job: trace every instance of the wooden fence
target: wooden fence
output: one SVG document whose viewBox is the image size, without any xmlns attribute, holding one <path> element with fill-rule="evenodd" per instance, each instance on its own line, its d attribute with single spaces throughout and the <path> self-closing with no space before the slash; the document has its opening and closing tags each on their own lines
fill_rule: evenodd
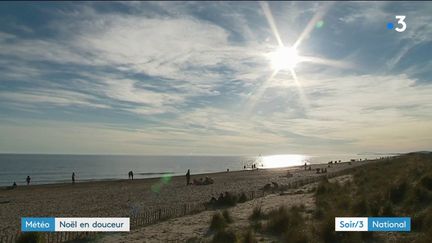
<svg viewBox="0 0 432 243">
<path fill-rule="evenodd" d="M 191 204 L 186 204 L 169 207 L 161 208 L 136 214 L 130 217 L 130 226 L 131 230 L 144 226 L 157 223 L 165 220 L 198 213 L 208 209 L 204 203 L 193 203 Z M 248 200 L 250 200 L 266 196 L 266 195 L 280 192 L 282 190 L 298 188 L 307 184 L 317 182 L 324 178 L 330 178 L 349 173 L 349 171 L 356 167 L 342 170 L 335 172 L 330 172 L 318 175 L 310 176 L 305 178 L 294 180 L 286 185 L 279 185 L 279 189 L 266 190 L 260 190 L 244 192 Z M 94 238 L 98 232 L 42 232 L 42 237 L 46 243 L 59 243 L 73 240 Z M 19 231 L 15 234 L 0 236 L 0 243 L 15 243 L 21 233 Z M 235 194 L 239 195 L 237 191 Z"/>
<path fill-rule="evenodd" d="M 44 242 L 49 243 L 58 243 L 65 242 L 73 240 L 86 239 L 90 239 L 95 237 L 95 235 L 99 232 L 46 232 L 42 232 L 44 233 L 40 233 Z M 0 237 L 0 242 L 3 243 L 15 243 L 18 239 L 21 233 L 19 230 L 16 234 L 12 234 L 7 236 L 4 236 Z"/>
</svg>

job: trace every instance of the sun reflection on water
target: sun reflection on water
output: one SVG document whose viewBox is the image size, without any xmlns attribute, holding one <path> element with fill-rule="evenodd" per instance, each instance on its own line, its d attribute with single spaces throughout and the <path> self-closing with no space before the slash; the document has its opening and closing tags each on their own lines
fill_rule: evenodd
<svg viewBox="0 0 432 243">
<path fill-rule="evenodd" d="M 261 160 L 262 166 L 262 168 L 276 168 L 287 167 L 304 165 L 305 162 L 307 162 L 308 158 L 307 156 L 299 154 L 282 154 L 280 155 L 279 155 L 262 156 Z"/>
</svg>

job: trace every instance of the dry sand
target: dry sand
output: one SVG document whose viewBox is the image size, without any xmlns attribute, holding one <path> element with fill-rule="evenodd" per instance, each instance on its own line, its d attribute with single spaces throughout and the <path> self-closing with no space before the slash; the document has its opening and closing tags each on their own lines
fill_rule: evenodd
<svg viewBox="0 0 432 243">
<path fill-rule="evenodd" d="M 186 186 L 184 176 L 174 177 L 157 192 L 152 191 L 152 187 L 159 183 L 162 179 L 143 179 L 131 181 L 125 180 L 90 182 L 71 184 L 64 184 L 21 186 L 13 190 L 0 189 L 0 234 L 5 234 L 9 232 L 15 232 L 20 229 L 20 217 L 123 217 L 131 215 L 132 211 L 142 211 L 159 207 L 195 202 L 206 202 L 213 196 L 217 197 L 221 192 L 229 191 L 234 192 L 255 191 L 261 188 L 267 183 L 276 182 L 280 184 L 285 184 L 309 176 L 316 176 L 315 171 L 305 171 L 300 168 L 291 168 L 294 176 L 290 178 L 285 177 L 287 169 L 280 169 L 249 171 L 226 172 L 206 174 L 215 180 L 215 184 L 203 186 Z M 343 163 L 328 168 L 328 173 L 360 165 L 368 162 L 357 162 L 350 165 Z M 327 165 L 312 165 L 313 169 L 320 167 L 327 167 Z M 194 175 L 192 170 L 192 179 L 206 176 L 200 175 Z"/>
<path fill-rule="evenodd" d="M 125 233 L 109 234 L 97 240 L 97 242 L 116 243 L 133 243 L 144 242 L 148 243 L 155 242 L 185 242 L 192 238 L 210 241 L 212 236 L 208 229 L 209 227 L 211 218 L 215 211 L 205 211 L 197 214 L 169 220 Z M 305 193 L 303 194 L 291 194 L 285 195 L 273 194 L 260 198 L 249 201 L 228 209 L 234 221 L 229 227 L 235 232 L 245 232 L 250 225 L 249 217 L 252 213 L 253 209 L 258 206 L 265 212 L 284 206 L 287 207 L 304 205 L 306 212 L 311 212 L 315 208 L 315 203 L 313 193 Z M 345 175 L 330 179 L 330 181 L 337 181 L 342 184 L 352 179 L 352 175 Z M 272 242 L 276 240 L 263 235 L 257 234 L 257 238 L 265 242 Z M 301 187 L 302 191 L 307 192 L 312 188 L 317 186 L 317 183 L 312 183 Z M 290 191 L 298 191 L 298 189 L 293 189 Z"/>
</svg>

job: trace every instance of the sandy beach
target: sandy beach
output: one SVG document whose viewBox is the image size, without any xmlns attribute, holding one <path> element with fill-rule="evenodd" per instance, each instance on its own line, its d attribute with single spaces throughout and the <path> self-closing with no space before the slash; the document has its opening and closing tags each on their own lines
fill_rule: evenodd
<svg viewBox="0 0 432 243">
<path fill-rule="evenodd" d="M 201 239 L 210 241 L 212 235 L 209 232 L 209 223 L 212 216 L 216 210 L 209 210 L 197 214 L 169 220 L 142 228 L 134 230 L 128 233 L 107 234 L 95 242 L 123 243 L 130 242 L 143 242 L 144 239 L 146 243 L 154 242 L 185 242 L 191 239 Z M 303 205 L 306 211 L 311 212 L 315 207 L 315 201 L 312 192 L 307 193 L 311 189 L 317 186 L 318 183 L 312 183 L 298 188 L 306 193 L 300 194 L 288 194 L 284 195 L 274 194 L 248 201 L 244 203 L 228 209 L 233 218 L 234 222 L 231 228 L 239 232 L 245 232 L 250 223 L 249 217 L 255 207 L 260 207 L 265 212 L 276 209 L 281 206 L 289 207 Z M 330 179 L 330 181 L 337 181 L 341 183 L 352 180 L 352 175 L 344 175 Z M 277 240 L 264 235 L 257 234 L 260 241 L 267 242 L 271 242 Z M 293 189 L 290 191 L 297 191 L 297 189 Z"/>
<path fill-rule="evenodd" d="M 60 184 L 25 186 L 20 186 L 13 190 L 7 190 L 3 187 L 0 191 L 0 231 L 4 234 L 17 231 L 20 227 L 20 218 L 36 216 L 43 217 L 111 217 L 130 216 L 133 211 L 140 211 L 178 204 L 202 202 L 208 201 L 213 196 L 217 197 L 221 193 L 226 191 L 235 192 L 245 192 L 258 190 L 268 183 L 275 182 L 279 184 L 286 184 L 302 178 L 319 175 L 313 169 L 326 167 L 330 173 L 375 161 L 371 160 L 366 162 L 344 163 L 334 164 L 328 169 L 327 164 L 317 165 L 312 165 L 312 171 L 306 171 L 302 168 L 289 168 L 294 177 L 286 178 L 287 169 L 270 169 L 266 170 L 222 172 L 202 175 L 194 175 L 192 170 L 192 179 L 197 179 L 202 177 L 209 176 L 214 179 L 214 184 L 202 186 L 186 186 L 186 181 L 184 176 L 165 178 L 162 184 L 160 178 L 148 179 L 87 182 L 73 184 Z"/>
</svg>

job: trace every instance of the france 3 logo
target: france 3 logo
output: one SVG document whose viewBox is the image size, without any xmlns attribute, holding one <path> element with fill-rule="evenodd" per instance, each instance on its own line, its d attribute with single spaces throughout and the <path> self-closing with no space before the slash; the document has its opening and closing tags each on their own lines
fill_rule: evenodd
<svg viewBox="0 0 432 243">
<path fill-rule="evenodd" d="M 388 22 L 387 25 L 387 29 L 393 30 L 391 29 L 393 29 L 397 31 L 398 32 L 404 32 L 406 30 L 407 26 L 406 21 L 405 23 L 406 16 L 402 15 L 396 15 L 395 18 L 397 21 L 397 27 L 394 26 L 396 25 L 392 22 Z"/>
</svg>

